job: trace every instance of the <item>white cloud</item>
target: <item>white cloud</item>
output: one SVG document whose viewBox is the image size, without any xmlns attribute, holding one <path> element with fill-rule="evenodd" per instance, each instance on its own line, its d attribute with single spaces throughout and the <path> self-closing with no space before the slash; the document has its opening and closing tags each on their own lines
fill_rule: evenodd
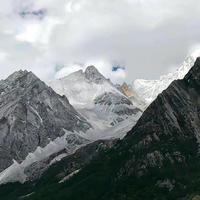
<svg viewBox="0 0 200 200">
<path fill-rule="evenodd" d="M 5 61 L 3 60 L 8 59 L 8 54 L 4 52 L 0 52 L 0 61 Z"/>
<path fill-rule="evenodd" d="M 81 64 L 72 64 L 68 66 L 65 66 L 61 67 L 61 69 L 57 71 L 55 77 L 56 79 L 64 77 L 76 71 L 81 70 L 85 71 L 85 69 L 89 66 L 94 65 L 99 71 L 101 73 L 105 76 L 110 79 L 115 83 L 119 82 L 123 82 L 125 80 L 126 76 L 126 71 L 123 69 L 118 69 L 117 71 L 113 72 L 112 67 L 113 69 L 113 64 L 106 61 L 102 59 L 98 60 L 92 60 L 85 62 L 87 63 Z"/>
<path fill-rule="evenodd" d="M 200 56 L 200 44 L 197 44 L 193 46 L 189 49 L 189 53 L 188 54 L 193 56 L 195 58 Z"/>
<path fill-rule="evenodd" d="M 75 65 L 71 65 L 66 67 L 61 68 L 57 73 L 56 71 L 55 78 L 57 79 L 62 78 L 69 75 L 70 74 L 76 71 L 81 70 L 84 68 L 79 65 L 73 64 Z"/>
<path fill-rule="evenodd" d="M 118 71 L 113 72 L 112 68 L 113 68 L 114 63 L 111 63 L 103 59 L 97 60 L 92 59 L 90 60 L 89 61 L 85 63 L 84 68 L 84 70 L 87 66 L 94 65 L 100 72 L 101 73 L 105 76 L 113 81 L 114 83 L 119 82 L 123 82 L 125 80 L 126 76 L 126 71 L 121 69 L 117 70 Z"/>
<path fill-rule="evenodd" d="M 200 31 L 199 26 L 200 14 L 200 2 L 195 0 L 186 1 L 178 0 L 115 0 L 111 1 L 105 0 L 25 0 L 8 0 L 1 3 L 0 12 L 0 39 L 1 43 L 0 50 L 0 67 L 1 73 L 0 78 L 4 78 L 12 72 L 21 68 L 31 70 L 37 74 L 41 79 L 52 79 L 57 72 L 56 77 L 69 73 L 80 68 L 76 63 L 82 63 L 80 67 L 85 67 L 90 64 L 94 65 L 106 76 L 114 81 L 132 80 L 136 78 L 154 78 L 167 71 L 167 66 L 175 66 L 181 63 L 191 46 L 200 43 L 199 39 Z M 120 70 L 113 72 L 112 69 L 113 64 L 118 64 L 126 67 L 126 71 Z M 45 10 L 44 17 L 40 18 L 33 15 L 40 10 Z M 29 12 L 29 16 L 24 18 L 19 15 L 23 11 Z M 64 67 L 59 73 L 55 70 L 58 63 Z"/>
<path fill-rule="evenodd" d="M 62 22 L 55 18 L 48 17 L 41 21 L 43 22 L 34 20 L 35 21 L 29 21 L 25 26 L 24 24 L 24 28 L 17 36 L 16 34 L 16 39 L 21 41 L 24 42 L 29 42 L 34 44 L 35 43 L 44 44 L 48 45 L 51 35 L 52 32 L 54 28 L 57 24 L 62 24 Z"/>
</svg>

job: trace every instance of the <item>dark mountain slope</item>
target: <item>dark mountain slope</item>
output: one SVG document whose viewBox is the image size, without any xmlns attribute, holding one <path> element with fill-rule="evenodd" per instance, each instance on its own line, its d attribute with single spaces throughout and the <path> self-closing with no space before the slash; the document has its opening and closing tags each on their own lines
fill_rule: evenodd
<svg viewBox="0 0 200 200">
<path fill-rule="evenodd" d="M 101 153 L 87 165 L 81 169 L 79 173 L 72 178 L 62 183 L 45 181 L 36 183 L 35 187 L 18 186 L 9 187 L 14 189 L 16 188 L 24 194 L 33 193 L 25 198 L 31 200 L 36 199 L 77 200 L 159 200 L 187 199 L 186 196 L 190 199 L 200 191 L 200 167 L 199 148 L 200 126 L 200 58 L 198 58 L 193 67 L 185 77 L 184 79 L 175 81 L 161 94 L 157 98 L 146 110 L 134 128 L 128 134 L 124 139 L 120 141 L 111 149 Z M 10 191 L 7 185 L 1 191 Z M 46 177 L 50 173 L 47 171 Z"/>
<path fill-rule="evenodd" d="M 57 195 L 62 194 L 62 190 L 64 189 L 63 184 L 66 182 L 74 175 L 85 166 L 90 163 L 91 159 L 96 159 L 101 152 L 108 151 L 115 143 L 116 145 L 117 140 L 101 140 L 94 142 L 83 147 L 79 149 L 72 155 L 67 156 L 60 161 L 54 164 L 47 170 L 39 181 L 35 182 L 27 182 L 24 184 L 14 183 L 10 183 L 6 185 L 2 185 L 0 188 L 0 194 L 1 200 L 10 200 L 25 199 L 32 196 L 26 194 L 34 194 L 36 190 L 38 192 L 38 196 L 36 198 L 40 199 L 59 198 Z M 41 190 L 46 193 L 44 194 L 40 194 Z M 57 194 L 54 192 L 58 192 Z"/>
</svg>

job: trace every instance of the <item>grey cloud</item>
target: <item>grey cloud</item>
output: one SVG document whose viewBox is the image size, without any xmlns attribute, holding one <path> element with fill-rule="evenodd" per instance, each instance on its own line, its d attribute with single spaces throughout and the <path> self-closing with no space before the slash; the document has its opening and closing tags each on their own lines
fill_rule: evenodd
<svg viewBox="0 0 200 200">
<path fill-rule="evenodd" d="M 39 19 L 41 20 L 46 16 L 46 12 L 48 12 L 44 9 L 35 10 L 31 10 L 27 9 L 29 10 L 23 10 L 19 12 L 19 14 L 21 17 L 27 19 L 25 18 L 30 18 L 34 17 Z"/>
<path fill-rule="evenodd" d="M 200 43 L 200 30 L 199 26 L 200 16 L 200 2 L 197 0 L 184 1 L 180 0 L 166 1 L 168 0 L 115 0 L 111 1 L 103 0 L 61 0 L 55 1 L 51 0 L 37 1 L 30 0 L 25 3 L 21 0 L 16 1 L 8 0 L 11 4 L 5 3 L 4 8 L 0 13 L 4 17 L 0 21 L 0 42 L 1 40 L 0 53 L 5 52 L 7 57 L 0 59 L 0 69 L 2 72 L 2 77 L 21 66 L 32 70 L 44 79 L 49 79 L 53 77 L 56 72 L 57 63 L 62 66 L 71 68 L 78 63 L 89 63 L 97 61 L 106 66 L 97 66 L 110 78 L 122 80 L 125 75 L 115 77 L 112 73 L 112 65 L 117 64 L 126 67 L 127 80 L 132 81 L 137 78 L 145 78 L 152 79 L 157 78 L 162 74 L 168 72 L 171 67 L 178 67 L 182 62 L 192 46 Z M 16 17 L 16 10 L 22 12 L 26 7 L 24 15 L 28 18 L 25 20 Z M 41 17 L 41 21 L 34 21 L 37 16 Z"/>
</svg>

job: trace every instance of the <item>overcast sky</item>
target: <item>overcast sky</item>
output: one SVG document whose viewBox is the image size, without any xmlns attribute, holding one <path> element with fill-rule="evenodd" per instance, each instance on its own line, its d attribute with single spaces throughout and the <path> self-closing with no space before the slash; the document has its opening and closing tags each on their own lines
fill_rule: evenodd
<svg viewBox="0 0 200 200">
<path fill-rule="evenodd" d="M 137 78 L 141 78 L 154 79 L 174 69 L 180 65 L 188 54 L 199 46 L 200 42 L 200 0 L 135 0 L 7 0 L 1 2 L 0 11 L 0 78 L 4 78 L 15 70 L 24 69 L 31 70 L 44 80 L 47 80 L 63 76 L 92 64 L 96 66 L 104 75 L 110 78 L 114 81 L 120 81 L 124 80 L 131 81 Z"/>
</svg>

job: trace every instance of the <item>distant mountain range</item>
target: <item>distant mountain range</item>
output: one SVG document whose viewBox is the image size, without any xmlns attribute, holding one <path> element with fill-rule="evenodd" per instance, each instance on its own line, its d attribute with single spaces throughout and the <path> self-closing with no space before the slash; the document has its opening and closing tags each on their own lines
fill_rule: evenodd
<svg viewBox="0 0 200 200">
<path fill-rule="evenodd" d="M 135 80 L 133 86 L 132 86 L 139 96 L 141 98 L 145 101 L 148 106 L 158 95 L 159 94 L 169 86 L 171 82 L 175 80 L 184 78 L 184 77 L 190 69 L 193 66 L 196 59 L 196 57 L 192 56 L 188 56 L 180 67 L 175 71 L 166 75 L 161 76 L 160 79 L 156 80 L 147 80 L 139 79 Z"/>
<path fill-rule="evenodd" d="M 111 81 L 107 79 L 93 66 L 88 66 L 84 72 L 80 70 L 69 75 L 61 79 L 56 80 L 49 83 L 49 84 L 58 94 L 66 96 L 79 113 L 80 113 L 92 124 L 93 128 L 92 134 L 89 133 L 88 132 L 86 138 L 89 134 L 89 138 L 98 139 L 114 137 L 123 137 L 130 128 L 130 124 L 136 123 L 136 122 L 142 114 L 142 110 L 139 105 L 133 103 L 129 98 L 116 88 L 116 87 Z M 115 131 L 112 130 L 116 127 L 120 130 L 119 136 L 115 129 Z M 121 130 L 125 128 L 125 131 Z"/>
<path fill-rule="evenodd" d="M 39 161 L 51 155 L 52 154 L 64 149 L 71 141 L 71 137 L 74 137 L 75 132 L 84 133 L 92 127 L 90 123 L 84 118 L 74 109 L 65 96 L 61 96 L 56 93 L 43 82 L 36 77 L 33 73 L 25 71 L 19 71 L 14 73 L 5 80 L 0 82 L 0 163 L 0 183 L 4 183 L 10 181 L 19 181 L 24 182 L 27 178 L 24 172 L 32 163 Z M 76 150 L 76 144 L 73 145 L 73 150 Z M 84 139 L 78 138 L 78 139 L 82 140 Z"/>
<path fill-rule="evenodd" d="M 123 94 L 93 66 L 89 66 L 85 72 L 79 71 L 72 74 L 62 79 L 51 82 L 52 89 L 36 77 L 33 73 L 26 71 L 19 71 L 14 73 L 5 80 L 0 81 L 0 129 L 2 133 L 0 139 L 1 148 L 0 149 L 0 184 L 3 183 L 18 181 L 23 182 L 40 176 L 53 162 L 73 153 L 79 148 L 87 144 L 100 139 L 121 138 L 130 130 L 133 124 L 138 120 L 142 113 L 140 109 L 134 106 L 130 100 Z"/>
<path fill-rule="evenodd" d="M 199 156 L 200 108 L 199 100 L 200 76 L 200 58 L 188 57 L 181 67 L 173 73 L 163 76 L 158 80 L 136 80 L 133 86 L 127 84 L 115 85 L 101 74 L 94 66 L 90 66 L 84 71 L 80 70 L 60 79 L 52 81 L 47 85 L 36 77 L 32 72 L 20 71 L 14 73 L 5 80 L 0 81 L 0 185 L 0 195 L 2 200 L 29 199 L 55 199 L 112 200 L 131 199 L 142 200 L 153 199 L 157 200 L 180 199 L 184 200 L 195 197 L 198 193 L 199 178 Z"/>
<path fill-rule="evenodd" d="M 157 96 L 171 84 L 174 80 L 183 79 L 184 77 L 194 64 L 196 57 L 192 55 L 186 58 L 183 63 L 179 68 L 174 71 L 162 76 L 157 80 L 154 80 L 136 79 L 131 86 L 131 84 L 124 83 L 120 85 L 115 86 L 126 96 L 131 100 L 133 104 L 140 108 L 141 110 L 145 110 L 150 104 L 151 102 L 155 100 Z"/>
</svg>

